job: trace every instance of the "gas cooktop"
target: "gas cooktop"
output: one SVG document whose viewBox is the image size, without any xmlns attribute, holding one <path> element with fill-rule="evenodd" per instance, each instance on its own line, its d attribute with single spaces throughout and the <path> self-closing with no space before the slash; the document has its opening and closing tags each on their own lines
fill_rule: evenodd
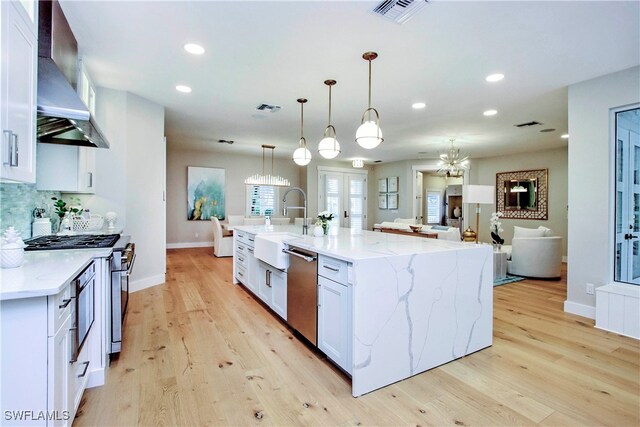
<svg viewBox="0 0 640 427">
<path fill-rule="evenodd" d="M 120 234 L 112 234 L 108 235 L 64 235 L 60 236 L 54 235 L 50 235 L 33 238 L 25 241 L 26 244 L 25 251 L 45 250 L 68 249 L 79 249 L 104 248 L 113 247 L 120 237 Z"/>
</svg>

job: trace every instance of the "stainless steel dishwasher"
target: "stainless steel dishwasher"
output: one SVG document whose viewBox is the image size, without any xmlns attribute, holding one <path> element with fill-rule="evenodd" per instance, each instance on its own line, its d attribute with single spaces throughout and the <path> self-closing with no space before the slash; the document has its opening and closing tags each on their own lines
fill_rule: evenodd
<svg viewBox="0 0 640 427">
<path fill-rule="evenodd" d="M 317 254 L 300 248 L 290 246 L 289 249 L 282 250 L 290 256 L 289 267 L 287 271 L 287 323 L 301 334 L 314 345 L 317 345 Z"/>
</svg>

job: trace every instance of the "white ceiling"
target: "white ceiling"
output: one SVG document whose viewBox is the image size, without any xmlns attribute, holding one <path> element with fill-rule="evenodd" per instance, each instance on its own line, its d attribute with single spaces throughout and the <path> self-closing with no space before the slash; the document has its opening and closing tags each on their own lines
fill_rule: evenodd
<svg viewBox="0 0 640 427">
<path fill-rule="evenodd" d="M 261 154 L 260 144 L 276 144 L 275 156 L 290 156 L 299 141 L 300 111 L 296 98 L 309 98 L 305 108 L 305 135 L 314 157 L 328 117 L 328 90 L 322 81 L 334 78 L 332 120 L 343 150 L 338 159 L 363 158 L 367 161 L 434 158 L 447 147 L 450 137 L 473 158 L 560 147 L 568 143 L 559 136 L 567 131 L 567 86 L 640 64 L 640 2 L 434 1 L 401 26 L 369 12 L 378 1 L 225 1 L 129 2 L 63 1 L 62 5 L 96 85 L 129 91 L 166 107 L 166 133 L 169 146 Z M 373 151 L 360 148 L 353 139 L 367 102 L 367 62 L 360 57 L 368 49 L 380 54 L 373 64 L 372 104 L 380 113 L 385 142 Z M 186 42 L 201 43 L 207 52 L 196 57 L 182 50 Z M 260 102 L 280 105 L 283 109 L 276 113 L 255 111 Z M 497 71 L 507 75 L 500 83 L 487 83 L 484 77 Z M 513 125 L 534 120 L 544 123 L 541 127 L 519 129 Z M 185 95 L 174 90 L 177 84 L 190 85 L 194 92 Z M 482 112 L 492 107 L 500 112 L 495 117 L 484 117 Z M 426 101 L 426 109 L 412 110 L 412 102 Z M 217 139 L 235 140 L 235 145 L 217 144 Z M 550 127 L 556 132 L 540 133 Z"/>
</svg>

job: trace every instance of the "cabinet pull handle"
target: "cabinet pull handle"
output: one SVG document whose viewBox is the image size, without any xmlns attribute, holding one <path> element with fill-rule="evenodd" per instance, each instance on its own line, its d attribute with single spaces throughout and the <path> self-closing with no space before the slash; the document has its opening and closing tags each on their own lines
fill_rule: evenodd
<svg viewBox="0 0 640 427">
<path fill-rule="evenodd" d="M 71 300 L 72 299 L 64 299 L 62 304 L 59 305 L 59 309 L 61 309 L 65 308 L 70 304 Z"/>
<path fill-rule="evenodd" d="M 240 262 L 244 262 L 245 260 L 245 259 L 239 256 L 238 258 Z"/>
<path fill-rule="evenodd" d="M 77 375 L 78 378 L 81 378 L 85 376 L 87 372 L 90 361 L 85 361 L 87 362 L 83 362 L 84 366 L 84 370 L 83 370 L 82 374 Z"/>
<path fill-rule="evenodd" d="M 11 139 L 12 133 L 10 130 L 3 130 L 3 138 L 7 145 L 7 154 L 6 158 L 3 162 L 3 165 L 5 165 L 9 166 L 13 155 L 12 150 L 12 143 Z"/>
<path fill-rule="evenodd" d="M 91 172 L 87 172 L 88 176 L 88 188 L 93 188 L 93 173 Z"/>
<path fill-rule="evenodd" d="M 11 137 L 11 146 L 12 154 L 10 158 L 10 162 L 9 166 L 12 167 L 17 167 L 19 164 L 19 153 L 18 134 L 12 132 Z"/>
<path fill-rule="evenodd" d="M 323 265 L 324 268 L 334 272 L 339 272 L 339 269 L 334 268 L 326 265 Z"/>
<path fill-rule="evenodd" d="M 272 271 L 268 270 L 266 272 L 266 286 L 271 287 L 271 282 L 270 280 L 271 276 L 271 272 Z"/>
</svg>

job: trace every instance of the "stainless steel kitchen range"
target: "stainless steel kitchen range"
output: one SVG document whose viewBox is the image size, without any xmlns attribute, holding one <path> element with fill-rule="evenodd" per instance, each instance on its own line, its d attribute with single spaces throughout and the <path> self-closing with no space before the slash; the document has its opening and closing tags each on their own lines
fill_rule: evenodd
<svg viewBox="0 0 640 427">
<path fill-rule="evenodd" d="M 25 425 L 71 425 L 85 388 L 104 385 L 110 358 L 118 355 L 122 348 L 122 328 L 125 318 L 129 294 L 129 279 L 135 260 L 135 246 L 128 237 L 117 234 L 72 234 L 68 235 L 47 235 L 25 240 L 23 264 L 18 268 L 1 268 L 0 312 L 1 346 L 13 350 L 2 353 L 1 376 L 2 414 L 6 411 L 26 410 L 28 415 L 21 414 Z"/>
</svg>

